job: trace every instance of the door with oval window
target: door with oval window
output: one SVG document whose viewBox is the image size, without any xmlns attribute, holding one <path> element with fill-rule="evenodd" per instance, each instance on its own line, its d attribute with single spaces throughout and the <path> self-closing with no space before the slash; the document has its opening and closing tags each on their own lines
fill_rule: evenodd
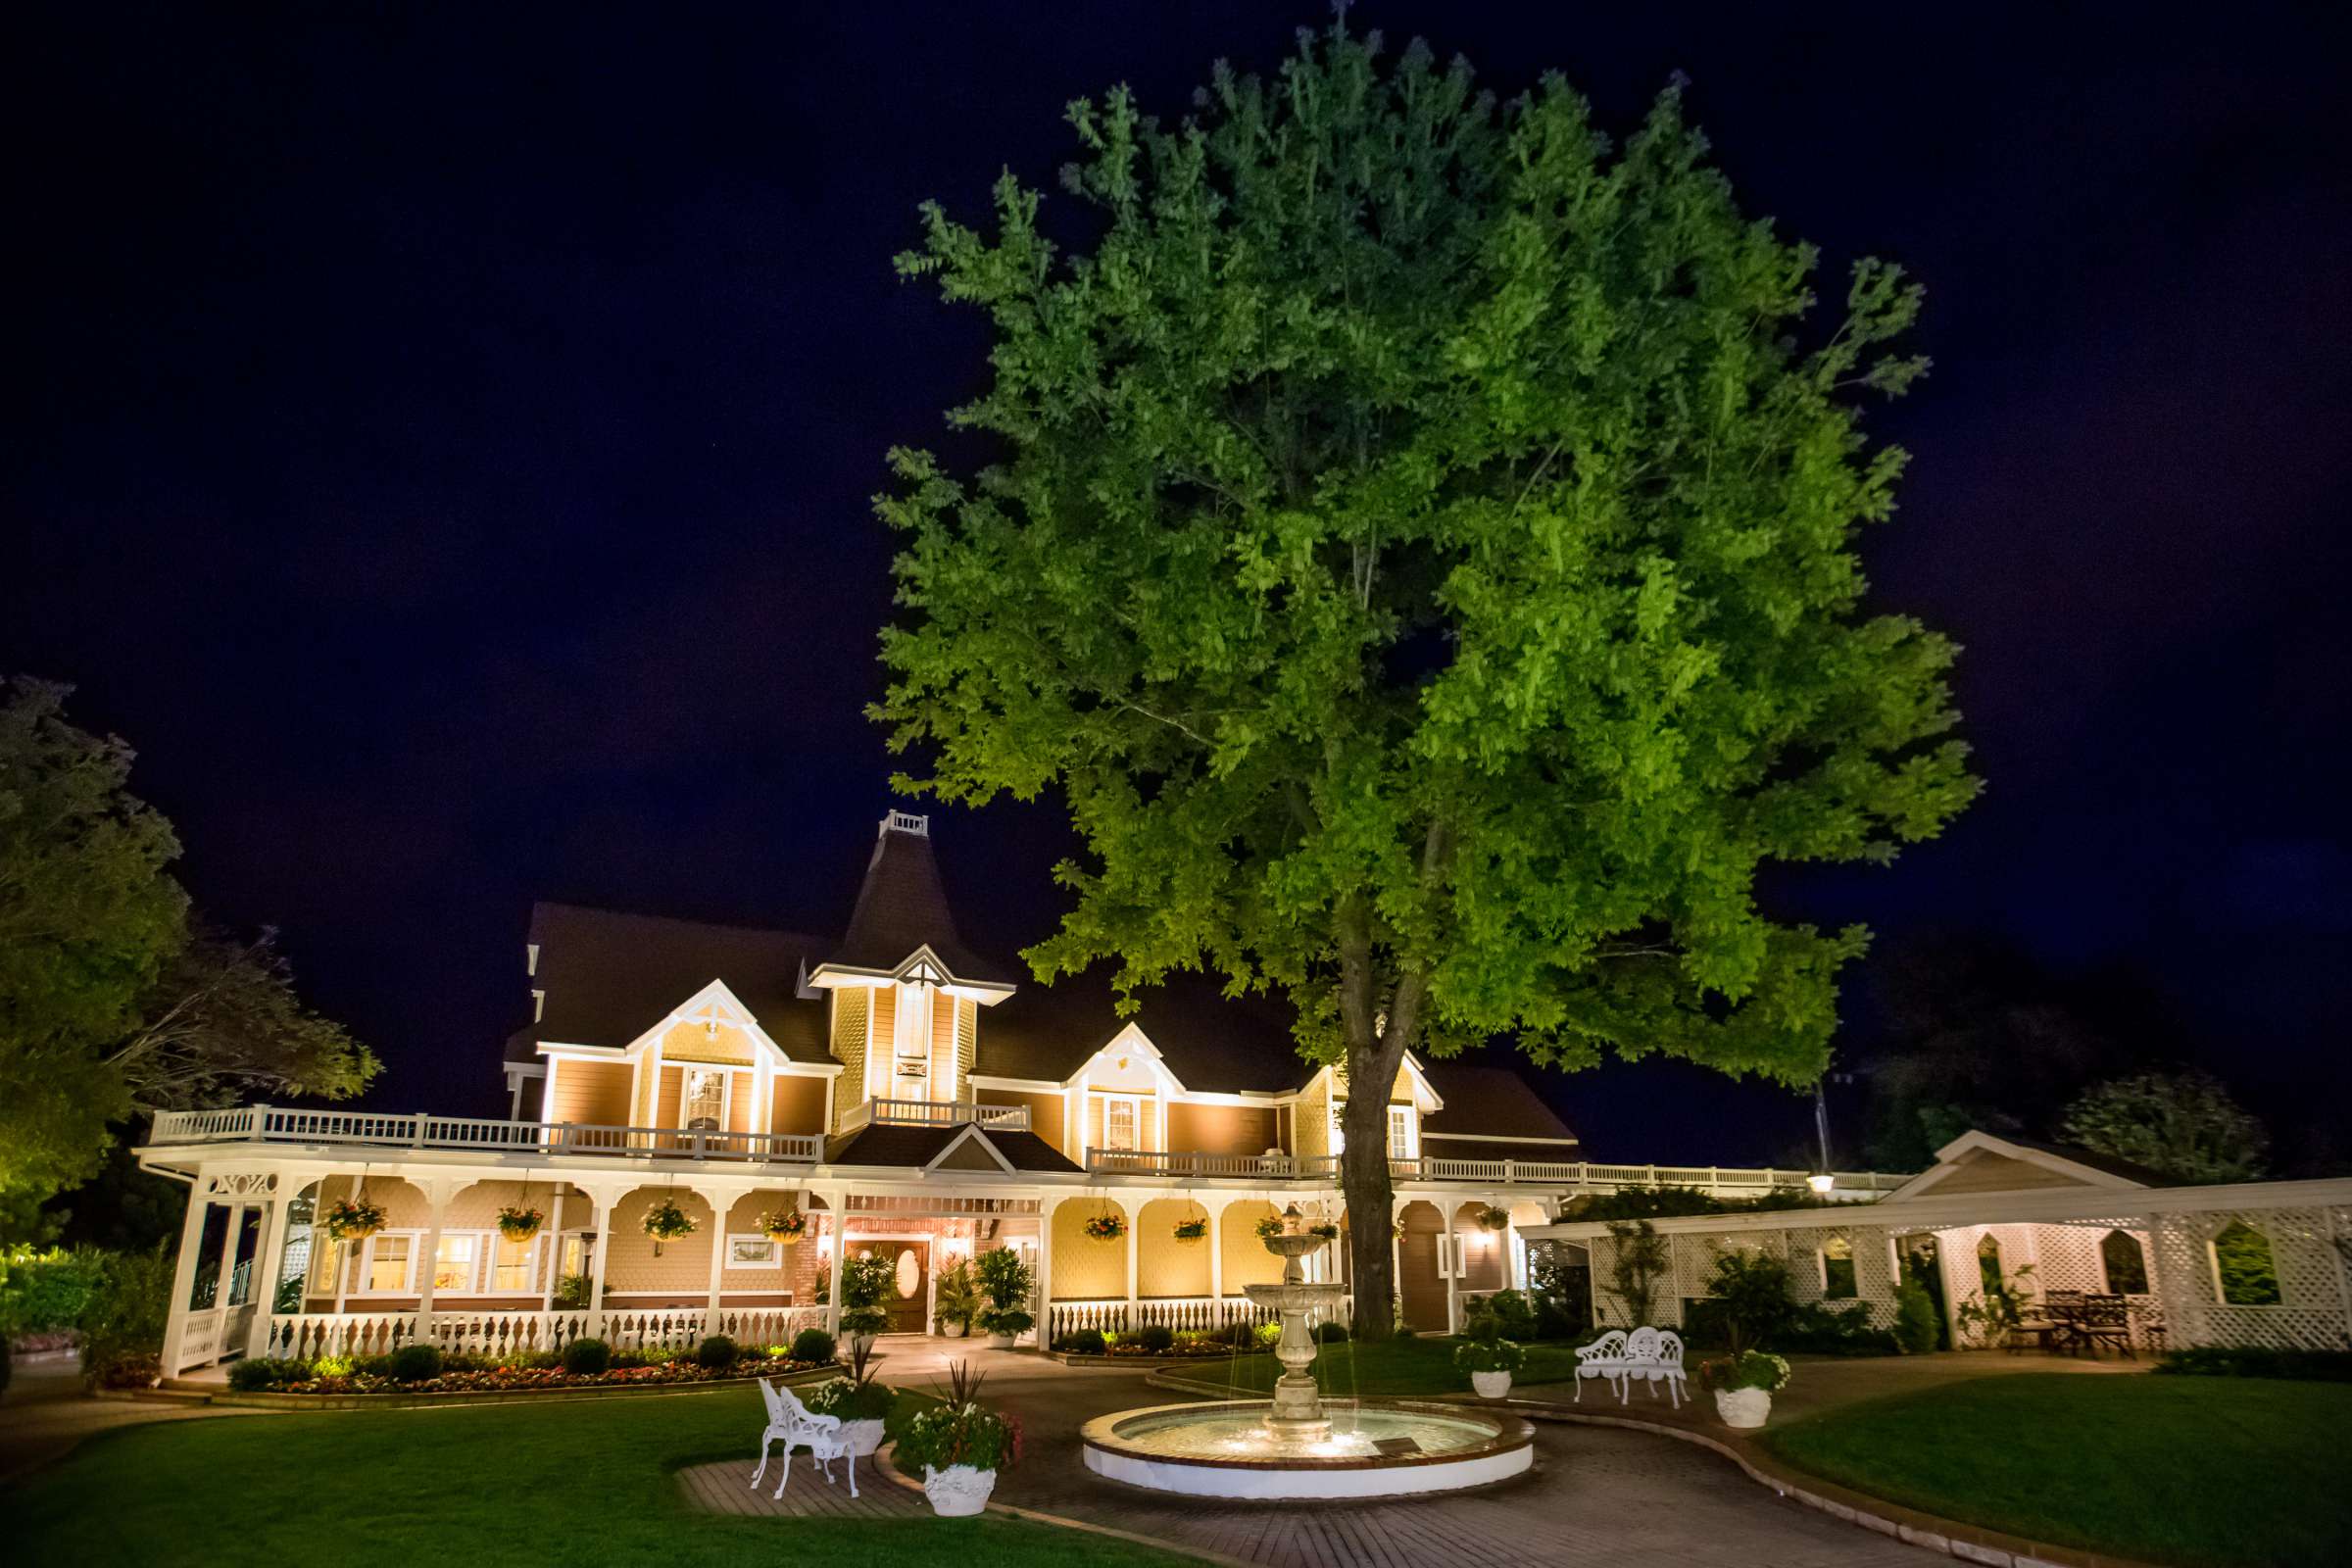
<svg viewBox="0 0 2352 1568">
<path fill-rule="evenodd" d="M 891 1318 L 884 1333 L 926 1333 L 928 1329 L 928 1243 L 923 1241 L 875 1240 L 859 1248 L 892 1265 L 892 1285 L 882 1304 Z"/>
</svg>

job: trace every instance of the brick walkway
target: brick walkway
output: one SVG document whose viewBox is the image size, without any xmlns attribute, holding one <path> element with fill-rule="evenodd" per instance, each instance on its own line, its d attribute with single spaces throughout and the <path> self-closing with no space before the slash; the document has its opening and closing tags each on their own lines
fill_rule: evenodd
<svg viewBox="0 0 2352 1568">
<path fill-rule="evenodd" d="M 1084 1420 L 1111 1410 L 1174 1400 L 1133 1372 L 1066 1369 L 1036 1357 L 979 1353 L 970 1358 L 990 1368 L 983 1397 L 1018 1415 L 1026 1431 L 1027 1460 L 1001 1479 L 995 1501 L 1165 1543 L 1175 1548 L 1273 1568 L 1404 1568 L 1468 1560 L 1493 1568 L 1695 1568 L 1709 1563 L 1757 1568 L 1922 1568 L 1937 1557 L 1772 1495 L 1720 1457 L 1672 1439 L 1631 1431 L 1551 1424 L 1538 1426 L 1536 1470 L 1494 1489 L 1456 1496 L 1389 1503 L 1238 1503 L 1167 1497 L 1103 1481 L 1083 1469 L 1075 1433 Z M 922 1510 L 920 1495 L 861 1465 L 859 1503 L 807 1472 L 803 1456 L 782 1503 L 746 1489 L 753 1462 L 748 1442 L 744 1461 L 684 1471 L 680 1482 L 696 1504 L 723 1512 L 848 1512 L 871 1506 L 875 1517 Z M 879 1374 L 906 1387 L 929 1388 L 947 1356 L 909 1348 Z"/>
</svg>

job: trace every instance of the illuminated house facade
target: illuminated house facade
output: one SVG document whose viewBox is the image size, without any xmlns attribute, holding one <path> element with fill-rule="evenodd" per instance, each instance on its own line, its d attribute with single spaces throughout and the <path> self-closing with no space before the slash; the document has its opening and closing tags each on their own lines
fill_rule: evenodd
<svg viewBox="0 0 2352 1568">
<path fill-rule="evenodd" d="M 1037 1265 L 1040 1343 L 1070 1328 L 1206 1327 L 1255 1315 L 1241 1287 L 1280 1277 L 1254 1227 L 1291 1204 L 1337 1223 L 1342 1077 L 1301 1060 L 1279 1014 L 1179 979 L 1122 1020 L 1103 985 L 1040 986 L 967 946 L 947 898 L 926 817 L 894 811 L 883 820 L 844 935 L 832 940 L 544 904 L 535 908 L 523 956 L 534 1020 L 507 1043 L 508 1117 L 494 1120 L 250 1106 L 160 1116 L 141 1161 L 192 1184 L 165 1368 L 172 1374 L 244 1354 L 307 1354 L 427 1340 L 458 1350 L 548 1347 L 590 1332 L 621 1346 L 687 1344 L 711 1331 L 764 1344 L 839 1320 L 829 1276 L 843 1252 L 882 1254 L 895 1267 L 891 1332 L 935 1333 L 938 1274 L 980 1250 L 1011 1246 Z M 1804 1173 L 1588 1165 L 1571 1131 L 1516 1072 L 1410 1059 L 1387 1091 L 1401 1310 L 1416 1328 L 1458 1323 L 1465 1296 L 1525 1282 L 1524 1227 L 1548 1222 L 1571 1194 L 1666 1180 L 1752 1194 Z M 331 1203 L 357 1195 L 385 1211 L 375 1234 L 337 1245 L 318 1225 Z M 501 1209 L 538 1209 L 539 1233 L 511 1241 L 497 1225 Z M 645 1217 L 670 1205 L 694 1228 L 657 1242 Z M 797 1242 L 773 1240 L 762 1219 L 791 1213 L 807 1222 Z M 1116 1216 L 1124 1234 L 1091 1235 L 1089 1222 Z M 1320 1267 L 1344 1267 L 1345 1247 L 1325 1250 Z M 1843 1191 L 1866 1197 L 1871 1180 L 1840 1177 Z"/>
</svg>

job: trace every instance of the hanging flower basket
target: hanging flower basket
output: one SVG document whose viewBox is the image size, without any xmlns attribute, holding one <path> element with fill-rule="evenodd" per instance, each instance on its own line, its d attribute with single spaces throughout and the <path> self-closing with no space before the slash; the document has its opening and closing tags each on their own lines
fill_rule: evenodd
<svg viewBox="0 0 2352 1568">
<path fill-rule="evenodd" d="M 1489 1206 L 1482 1209 L 1477 1216 L 1477 1222 L 1481 1229 L 1491 1232 L 1497 1232 L 1509 1227 L 1510 1217 L 1508 1211 L 1498 1206 Z"/>
<path fill-rule="evenodd" d="M 1312 1224 L 1307 1227 L 1307 1233 L 1311 1236 L 1330 1242 L 1336 1242 L 1340 1234 L 1340 1227 L 1336 1224 L 1326 1222 Z"/>
<path fill-rule="evenodd" d="M 1393 1237 L 1400 1241 L 1406 1235 L 1406 1226 L 1400 1217 L 1394 1221 L 1393 1228 Z"/>
<path fill-rule="evenodd" d="M 673 1200 L 665 1198 L 649 1209 L 642 1223 L 643 1232 L 656 1243 L 658 1249 L 662 1243 L 681 1239 L 694 1233 L 699 1227 Z"/>
<path fill-rule="evenodd" d="M 544 1215 L 538 1207 L 527 1206 L 504 1206 L 498 1212 L 495 1223 L 502 1236 L 508 1241 L 517 1243 L 527 1242 L 538 1233 L 544 1222 Z"/>
<path fill-rule="evenodd" d="M 1114 1212 L 1090 1217 L 1084 1223 L 1083 1229 L 1086 1236 L 1096 1241 L 1108 1242 L 1119 1240 L 1127 1234 L 1127 1222 L 1123 1215 Z"/>
<path fill-rule="evenodd" d="M 1262 1241 L 1283 1235 L 1285 1230 L 1285 1221 L 1280 1215 L 1269 1215 L 1260 1219 L 1254 1226 L 1255 1235 Z"/>
<path fill-rule="evenodd" d="M 1173 1228 L 1173 1239 L 1179 1244 L 1193 1244 L 1205 1240 L 1209 1224 L 1204 1217 L 1178 1221 Z"/>
<path fill-rule="evenodd" d="M 339 1200 L 327 1207 L 323 1223 L 329 1238 L 337 1243 L 364 1240 L 382 1229 L 386 1221 L 386 1213 L 383 1207 L 361 1197 Z"/>
<path fill-rule="evenodd" d="M 787 1247 L 797 1244 L 807 1234 L 808 1218 L 795 1206 L 782 1211 L 772 1211 L 761 1214 L 758 1222 L 760 1228 L 770 1240 Z"/>
</svg>

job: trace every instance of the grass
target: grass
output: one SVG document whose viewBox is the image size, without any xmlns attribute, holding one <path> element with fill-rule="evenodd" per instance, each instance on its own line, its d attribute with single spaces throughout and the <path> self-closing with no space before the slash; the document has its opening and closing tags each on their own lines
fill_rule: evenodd
<svg viewBox="0 0 2352 1568">
<path fill-rule="evenodd" d="M 1321 1346 L 1313 1373 L 1329 1396 L 1396 1396 L 1469 1392 L 1469 1375 L 1455 1368 L 1451 1359 L 1457 1340 L 1416 1337 L 1374 1344 L 1347 1343 Z M 1251 1354 L 1221 1360 L 1184 1363 L 1172 1368 L 1179 1376 L 1223 1385 L 1244 1393 L 1268 1392 L 1284 1370 L 1271 1354 Z M 1526 1345 L 1526 1364 L 1513 1376 L 1516 1385 L 1567 1381 L 1576 1375 L 1573 1348 L 1565 1343 Z"/>
<path fill-rule="evenodd" d="M 1774 1451 L 1804 1470 L 1898 1503 L 2042 1541 L 2164 1563 L 2228 1567 L 2352 1562 L 2352 1508 L 2345 1505 L 2342 1433 L 2352 1429 L 2352 1386 L 2268 1380 L 2023 1375 L 1992 1377 L 1853 1404 L 1793 1423 L 1766 1439 Z"/>
<path fill-rule="evenodd" d="M 763 1410 L 756 1389 L 744 1388 L 599 1401 L 238 1417 L 155 1424 L 104 1434 L 28 1481 L 2 1504 L 13 1561 L 143 1564 L 148 1568 L 243 1562 L 414 1566 L 430 1562 L 540 1568 L 675 1568 L 800 1561 L 900 1568 L 1008 1560 L 1054 1568 L 1142 1568 L 1183 1560 L 1108 1539 L 1017 1520 L 858 1520 L 725 1518 L 689 1511 L 672 1472 L 708 1460 L 740 1462 L 747 1485 Z M 801 1457 L 792 1486 L 815 1483 Z M 891 1484 L 866 1472 L 859 1486 Z"/>
</svg>

